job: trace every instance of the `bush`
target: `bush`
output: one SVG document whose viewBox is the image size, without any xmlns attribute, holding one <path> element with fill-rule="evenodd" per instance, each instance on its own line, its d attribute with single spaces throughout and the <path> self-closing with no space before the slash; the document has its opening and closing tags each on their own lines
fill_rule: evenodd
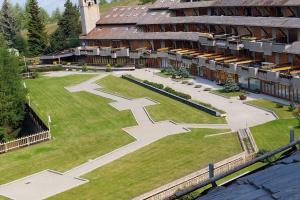
<svg viewBox="0 0 300 200">
<path fill-rule="evenodd" d="M 58 65 L 54 66 L 47 66 L 43 67 L 35 68 L 30 71 L 34 72 L 43 72 L 56 71 L 60 71 L 64 70 L 63 66 L 61 65 Z"/>
<path fill-rule="evenodd" d="M 168 92 L 175 95 L 183 98 L 188 100 L 191 99 L 191 96 L 187 94 L 180 92 L 176 91 L 173 89 L 169 87 L 167 87 L 164 89 L 167 93 Z"/>
<path fill-rule="evenodd" d="M 88 70 L 88 68 L 86 64 L 85 64 L 81 67 L 83 72 L 87 72 Z"/>
<path fill-rule="evenodd" d="M 283 108 L 284 106 L 284 105 L 280 103 L 276 103 L 276 108 Z"/>
<path fill-rule="evenodd" d="M 296 109 L 296 105 L 293 103 L 292 103 L 288 106 L 288 110 L 291 112 L 292 112 Z"/>
<path fill-rule="evenodd" d="M 162 84 L 160 84 L 152 82 L 146 80 L 142 82 L 146 84 L 147 84 L 159 89 L 164 89 L 164 85 Z"/>
<path fill-rule="evenodd" d="M 111 72 L 113 70 L 111 68 L 113 67 L 109 64 L 107 64 L 106 67 L 105 71 L 107 72 Z"/>
<path fill-rule="evenodd" d="M 39 73 L 37 72 L 32 72 L 32 79 L 35 79 L 39 77 Z"/>
<path fill-rule="evenodd" d="M 119 63 L 115 65 L 116 68 L 120 68 L 123 67 L 123 64 Z"/>
</svg>

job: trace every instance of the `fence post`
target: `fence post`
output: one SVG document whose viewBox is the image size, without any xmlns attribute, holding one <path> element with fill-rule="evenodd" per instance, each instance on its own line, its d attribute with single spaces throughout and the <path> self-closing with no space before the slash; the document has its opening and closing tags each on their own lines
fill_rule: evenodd
<svg viewBox="0 0 300 200">
<path fill-rule="evenodd" d="M 214 176 L 214 164 L 212 163 L 210 163 L 208 167 L 209 169 L 209 179 L 212 179 Z M 216 182 L 212 182 L 212 187 L 217 187 L 217 186 Z"/>
<path fill-rule="evenodd" d="M 290 136 L 290 143 L 294 142 L 295 138 L 294 133 L 294 128 L 292 127 L 290 127 L 289 138 Z"/>
<path fill-rule="evenodd" d="M 8 144 L 4 143 L 5 152 L 8 152 L 7 145 Z"/>
</svg>

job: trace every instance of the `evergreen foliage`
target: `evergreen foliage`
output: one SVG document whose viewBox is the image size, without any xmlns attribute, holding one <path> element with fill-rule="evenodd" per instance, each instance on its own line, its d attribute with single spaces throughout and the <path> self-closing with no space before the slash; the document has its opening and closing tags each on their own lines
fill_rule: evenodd
<svg viewBox="0 0 300 200">
<path fill-rule="evenodd" d="M 79 46 L 79 36 L 81 32 L 80 15 L 79 11 L 76 5 L 73 5 L 71 1 L 67 0 L 65 4 L 65 10 L 62 16 L 58 22 L 58 27 L 51 37 L 50 42 L 50 46 L 47 50 L 47 53 L 49 53 L 69 48 L 73 48 L 74 47 Z"/>
<path fill-rule="evenodd" d="M 228 93 L 233 92 L 239 91 L 240 89 L 238 85 L 233 79 L 231 75 L 228 75 L 227 79 L 224 86 L 224 91 Z"/>
<path fill-rule="evenodd" d="M 17 57 L 9 53 L 6 46 L 3 43 L 4 39 L 1 39 L 0 53 L 0 114 L 0 140 L 2 143 L 4 139 L 16 129 L 18 128 L 23 120 L 24 116 L 24 106 L 26 98 L 26 91 L 21 81 L 20 72 L 21 70 L 19 66 L 19 62 Z"/>
<path fill-rule="evenodd" d="M 1 11 L 0 24 L 1 30 L 0 30 L 9 48 L 15 47 L 16 35 L 16 22 L 14 17 L 12 13 L 10 12 L 8 0 L 4 0 L 3 3 Z"/>
<path fill-rule="evenodd" d="M 37 0 L 29 0 L 28 9 L 29 9 L 28 14 L 29 19 L 28 24 L 28 44 L 29 48 L 28 51 L 29 55 L 33 56 L 37 56 L 41 54 L 45 49 L 47 45 L 47 37 L 45 31 L 45 26 L 41 17 L 40 10 L 39 6 L 38 5 Z"/>
</svg>

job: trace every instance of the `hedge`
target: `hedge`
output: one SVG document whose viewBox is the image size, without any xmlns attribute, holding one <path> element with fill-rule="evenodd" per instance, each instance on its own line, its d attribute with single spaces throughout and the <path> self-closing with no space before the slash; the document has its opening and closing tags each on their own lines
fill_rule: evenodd
<svg viewBox="0 0 300 200">
<path fill-rule="evenodd" d="M 187 94 L 180 92 L 176 91 L 173 89 L 169 87 L 167 87 L 164 89 L 167 93 L 168 92 L 175 95 L 183 98 L 188 100 L 191 99 L 191 96 Z"/>
<path fill-rule="evenodd" d="M 57 65 L 55 66 L 48 66 L 35 68 L 29 69 L 33 72 L 43 72 L 56 71 L 60 71 L 64 70 L 63 66 L 61 65 Z"/>
<path fill-rule="evenodd" d="M 164 85 L 163 84 L 159 84 L 154 82 L 151 82 L 146 80 L 142 82 L 145 82 L 143 83 L 150 85 L 159 89 L 164 89 Z"/>
</svg>

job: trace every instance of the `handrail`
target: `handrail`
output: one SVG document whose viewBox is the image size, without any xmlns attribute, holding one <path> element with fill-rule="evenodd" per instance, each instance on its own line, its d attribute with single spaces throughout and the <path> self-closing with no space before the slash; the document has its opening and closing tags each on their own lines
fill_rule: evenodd
<svg viewBox="0 0 300 200">
<path fill-rule="evenodd" d="M 176 193 L 172 196 L 167 199 L 174 200 L 184 196 L 201 188 L 208 185 L 213 183 L 227 176 L 239 171 L 256 163 L 264 160 L 277 154 L 287 150 L 291 148 L 296 146 L 296 145 L 300 144 L 300 140 L 297 140 L 292 142 L 273 151 L 267 153 L 261 156 L 247 162 L 246 163 L 239 166 L 222 174 L 217 175 L 210 179 L 203 182 L 190 187 L 190 188 L 185 189 Z"/>
</svg>

